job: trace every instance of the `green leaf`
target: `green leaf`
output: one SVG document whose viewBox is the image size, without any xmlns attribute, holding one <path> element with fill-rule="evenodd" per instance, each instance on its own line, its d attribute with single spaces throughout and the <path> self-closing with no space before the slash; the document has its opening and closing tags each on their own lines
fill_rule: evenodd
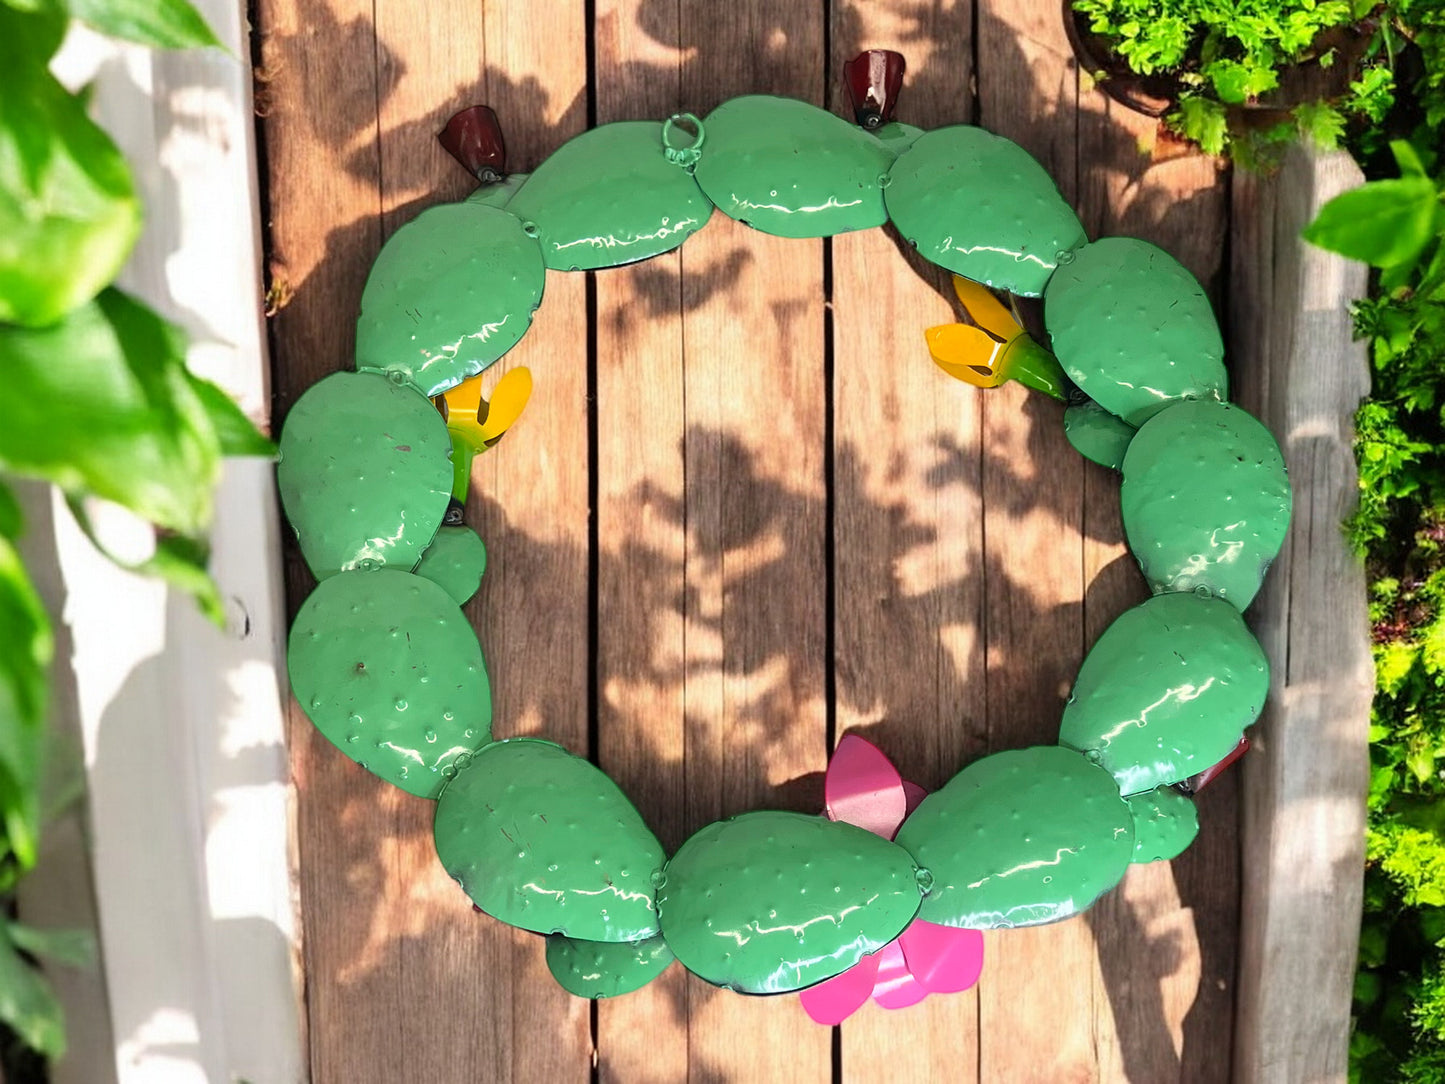
<svg viewBox="0 0 1445 1084">
<path fill-rule="evenodd" d="M 22 5 L 10 0 L 0 0 L 0 60 L 8 70 L 19 64 L 42 66 L 56 53 L 65 34 L 70 18 L 60 0 L 30 0 Z"/>
<path fill-rule="evenodd" d="M 1337 109 L 1327 103 L 1308 102 L 1298 105 L 1292 113 L 1301 136 L 1321 149 L 1329 150 L 1337 148 L 1344 133 L 1345 119 Z"/>
<path fill-rule="evenodd" d="M 65 1053 L 66 1043 L 62 1010 L 46 979 L 21 956 L 6 933 L 4 926 L 0 924 L 0 1020 L 16 1033 L 23 1044 L 47 1057 L 58 1058 Z"/>
<path fill-rule="evenodd" d="M 277 451 L 274 443 L 258 430 L 233 399 L 218 385 L 191 374 L 189 378 L 194 390 L 206 409 L 218 438 L 222 456 L 249 456 L 274 457 Z"/>
<path fill-rule="evenodd" d="M 74 967 L 87 967 L 93 964 L 97 957 L 97 947 L 94 935 L 86 929 L 39 929 L 17 923 L 12 923 L 7 927 L 11 942 L 18 949 L 45 960 Z"/>
<path fill-rule="evenodd" d="M 1220 102 L 1196 96 L 1181 99 L 1178 111 L 1170 116 L 1171 122 L 1188 138 L 1196 141 L 1207 155 L 1219 155 L 1223 152 L 1227 139 L 1227 112 Z"/>
<path fill-rule="evenodd" d="M 1209 65 L 1204 72 L 1209 77 L 1220 100 L 1229 104 L 1242 104 L 1277 86 L 1277 75 L 1272 68 L 1261 65 L 1247 65 L 1231 59 L 1220 59 Z"/>
<path fill-rule="evenodd" d="M 58 324 L 42 330 L 0 326 L 0 370 L 5 376 L 5 395 L 0 400 L 0 468 L 49 480 L 70 494 L 90 493 L 119 503 L 160 526 L 189 535 L 198 534 L 210 520 L 213 488 L 219 476 L 220 443 L 210 417 L 185 368 L 180 331 L 125 294 L 111 288 Z"/>
<path fill-rule="evenodd" d="M 46 674 L 54 649 L 48 617 L 16 551 L 8 539 L 0 539 L 0 825 L 22 870 L 34 865 L 39 824 L 39 784 L 47 697 Z"/>
<path fill-rule="evenodd" d="M 183 48 L 219 45 L 219 41 L 199 13 L 185 0 L 69 0 L 73 15 L 103 34 L 158 48 Z"/>
<path fill-rule="evenodd" d="M 0 481 L 0 537 L 13 540 L 18 537 L 23 530 L 23 513 L 12 491 L 4 483 Z"/>
<path fill-rule="evenodd" d="M 141 228 L 141 210 L 128 167 L 114 143 L 87 116 L 82 105 L 39 64 L 7 63 L 5 93 L 0 96 L 0 322 L 47 326 L 90 299 L 118 274 Z"/>
<path fill-rule="evenodd" d="M 1371 182 L 1332 198 L 1303 232 L 1304 239 L 1321 247 L 1378 267 L 1389 267 L 1415 258 L 1435 234 L 1434 226 L 1437 201 L 1436 187 L 1427 177 L 1412 176 Z"/>
</svg>

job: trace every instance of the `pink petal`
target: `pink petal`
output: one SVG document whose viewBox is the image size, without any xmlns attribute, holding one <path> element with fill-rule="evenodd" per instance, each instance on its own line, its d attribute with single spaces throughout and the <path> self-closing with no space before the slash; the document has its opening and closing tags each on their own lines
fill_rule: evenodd
<svg viewBox="0 0 1445 1084">
<path fill-rule="evenodd" d="M 905 792 L 906 800 L 906 811 L 905 816 L 912 813 L 926 796 L 928 792 L 921 786 L 905 780 L 902 784 Z"/>
<path fill-rule="evenodd" d="M 874 1001 L 886 1009 L 898 1009 L 910 1006 L 924 999 L 930 992 L 910 974 L 900 943 L 896 940 L 891 942 L 880 951 L 878 973 L 872 992 Z"/>
<path fill-rule="evenodd" d="M 882 751 L 862 737 L 849 733 L 838 743 L 825 774 L 825 799 L 827 815 L 832 820 L 850 823 L 892 840 L 906 813 L 906 795 L 900 775 Z"/>
<path fill-rule="evenodd" d="M 819 1024 L 832 1026 L 840 1023 L 863 1005 L 873 991 L 879 964 L 878 955 L 865 956 L 853 967 L 821 983 L 801 991 L 800 999 L 809 1017 Z"/>
<path fill-rule="evenodd" d="M 912 975 L 927 991 L 934 993 L 948 993 L 966 990 L 978 981 L 983 965 L 984 940 L 981 931 L 938 925 L 916 918 L 896 941 Z"/>
</svg>

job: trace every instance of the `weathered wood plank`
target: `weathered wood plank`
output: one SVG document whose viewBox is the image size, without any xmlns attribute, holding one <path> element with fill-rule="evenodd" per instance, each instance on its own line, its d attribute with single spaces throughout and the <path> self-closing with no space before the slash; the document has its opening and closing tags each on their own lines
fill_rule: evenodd
<svg viewBox="0 0 1445 1084">
<path fill-rule="evenodd" d="M 286 303 L 271 322 L 275 428 L 278 432 L 291 403 L 318 378 L 349 364 L 354 340 L 354 322 L 333 315 L 354 310 L 370 264 L 379 246 L 375 40 L 370 1 L 328 5 L 308 0 L 263 0 L 257 11 L 262 52 L 257 107 L 264 117 L 270 197 L 268 279 L 274 297 Z M 365 943 L 373 908 L 336 906 L 322 919 L 316 904 L 340 896 L 339 890 L 370 894 L 382 874 L 373 836 L 339 831 L 338 824 L 351 823 L 362 806 L 378 802 L 384 787 L 337 758 L 293 701 L 289 705 L 287 738 L 296 790 L 297 879 L 302 925 L 306 1025 L 312 1079 L 322 1083 L 344 1075 L 330 1058 L 337 1042 L 345 1043 L 348 1026 L 380 1033 L 365 1024 L 372 1004 L 363 991 L 344 988 L 338 978 L 355 945 Z M 290 532 L 284 531 L 288 609 L 293 614 L 312 583 Z M 393 1041 L 377 1049 L 381 1071 L 399 1069 L 400 1045 Z"/>
<path fill-rule="evenodd" d="M 880 744 L 908 779 L 934 790 L 984 748 L 982 597 L 983 549 L 979 464 L 981 396 L 937 370 L 924 346 L 923 329 L 955 320 L 950 276 L 916 258 L 892 231 L 869 230 L 833 239 L 834 484 L 836 735 L 856 730 Z M 969 121 L 972 4 L 966 0 L 925 11 L 907 3 L 834 3 L 829 98 L 834 112 L 851 115 L 842 75 L 843 63 L 866 47 L 894 48 L 907 55 L 908 71 L 898 117 L 927 128 Z M 842 1026 L 840 1054 L 843 1081 L 976 1079 L 978 995 L 972 992 L 929 1000 L 900 1013 L 868 1005 Z"/>
<path fill-rule="evenodd" d="M 683 254 L 677 251 L 638 265 L 596 274 L 598 546 L 598 761 L 632 799 L 671 855 L 689 834 L 684 772 L 687 675 L 684 628 L 687 525 L 682 514 L 685 486 L 684 336 L 681 302 Z M 640 4 L 632 0 L 604 0 L 597 6 L 594 36 L 597 122 L 664 117 L 693 107 L 681 99 L 677 11 L 664 13 L 665 22 L 642 29 Z M 642 991 L 597 1005 L 598 1069 L 602 1081 L 660 1083 L 688 1079 L 687 976 L 676 964 Z"/>
<path fill-rule="evenodd" d="M 1062 436 L 1062 405 L 1011 384 L 984 396 L 983 473 L 988 740 L 990 752 L 1057 741 L 1060 711 L 1083 654 L 1083 464 Z M 1097 1079 L 1093 1013 L 1094 942 L 1084 918 L 1061 924 L 988 934 L 984 975 L 980 985 L 980 1080 L 1079 1081 Z M 1070 202 L 1077 201 L 1076 78 L 1057 3 L 1046 0 L 979 0 L 978 85 L 981 125 L 1020 143 L 1044 164 Z"/>
<path fill-rule="evenodd" d="M 599 753 L 671 848 L 709 821 L 756 807 L 817 809 L 822 788 L 796 785 L 825 762 L 823 309 L 821 244 L 756 234 L 719 215 L 676 256 L 597 276 L 599 455 Z M 701 114 L 736 94 L 773 92 L 819 101 L 822 79 L 820 11 L 755 3 L 656 5 L 618 2 L 600 7 L 597 36 L 598 120 L 667 115 L 680 107 Z M 676 969 L 651 989 L 598 1009 L 599 1067 L 608 1080 L 826 1080 L 831 1066 L 829 1033 L 807 1022 L 795 998 L 744 998 L 712 987 Z"/>
<path fill-rule="evenodd" d="M 1374 688 L 1363 570 L 1346 545 L 1340 525 L 1355 505 L 1357 480 L 1351 445 L 1353 411 L 1370 387 L 1363 343 L 1352 342 L 1348 304 L 1366 292 L 1366 268 L 1305 244 L 1298 234 L 1328 198 L 1362 181 L 1358 168 L 1343 154 L 1319 155 L 1296 149 L 1273 178 L 1237 175 L 1233 193 L 1232 344 L 1240 401 L 1276 433 L 1289 470 L 1295 501 L 1290 533 L 1252 612 L 1252 623 L 1273 664 L 1270 700 L 1244 768 L 1242 925 L 1234 1079 L 1250 1083 L 1283 1080 L 1341 1081 L 1346 1075 L 1351 996 L 1361 909 L 1369 706 Z"/>
<path fill-rule="evenodd" d="M 1201 836 L 1177 861 L 1132 868 L 1120 890 L 1105 897 L 1088 916 L 1098 956 L 1094 995 L 1095 1041 L 1099 1073 L 1102 1079 L 1224 1081 L 1230 1078 L 1229 1058 L 1220 1054 L 1231 1032 L 1238 910 L 1237 773 L 1230 772 L 1199 797 Z M 1223 284 L 1227 177 L 1214 160 L 1159 139 L 1158 122 L 1118 105 L 1084 80 L 1078 112 L 1079 213 L 1091 237 L 1124 235 L 1148 239 L 1178 258 L 1203 282 L 1219 306 Z M 1084 463 L 1085 643 L 1090 646 L 1119 614 L 1147 597 L 1147 588 L 1123 540 L 1119 509 L 1120 475 L 1093 464 Z"/>
<path fill-rule="evenodd" d="M 589 583 L 588 314 L 584 278 L 549 270 L 544 301 L 527 336 L 495 367 L 497 372 L 526 365 L 535 376 L 534 396 L 514 435 L 475 462 L 467 516 L 487 543 L 490 563 L 480 591 L 466 609 L 478 630 L 492 677 L 495 735 L 538 734 L 587 755 L 591 681 L 589 649 Z M 542 6 L 487 2 L 484 21 L 485 67 L 471 101 L 484 101 L 497 111 L 506 132 L 510 169 L 530 170 L 587 125 L 587 6 L 580 0 L 555 0 Z M 510 1019 L 510 1035 L 489 1072 L 498 1078 L 556 1081 L 586 1080 L 593 1060 L 589 1005 L 559 989 L 545 967 L 543 939 L 470 914 L 465 900 L 453 890 L 454 903 L 477 921 L 492 953 L 470 979 L 473 989 L 496 988 L 473 1009 L 474 1028 L 495 1027 L 494 1018 Z M 468 80 L 478 68 L 474 58 L 455 74 Z M 474 1079 L 479 1069 L 472 1064 L 458 1078 Z M 434 34 L 446 34 L 445 25 L 429 18 Z M 417 8 L 400 0 L 415 20 Z"/>
<path fill-rule="evenodd" d="M 352 320 L 368 268 L 382 237 L 428 204 L 463 195 L 469 182 L 431 139 L 454 107 L 483 98 L 519 119 L 510 129 L 514 160 L 537 159 L 582 125 L 585 109 L 585 29 L 580 2 L 527 13 L 497 5 L 457 9 L 454 18 L 417 20 L 414 8 L 399 2 L 336 9 L 310 0 L 273 0 L 262 7 L 273 211 L 273 282 L 284 283 L 291 300 L 275 320 L 278 401 L 286 405 L 322 374 L 351 364 Z M 312 935 L 305 943 L 312 1072 L 316 1081 L 376 1079 L 487 1080 L 537 1073 L 554 1080 L 586 1078 L 590 1059 L 589 1013 L 546 981 L 538 940 L 477 917 L 437 864 L 431 844 L 431 806 L 386 787 L 335 754 L 293 710 L 293 764 L 297 780 L 302 911 Z M 522 427 L 537 456 L 527 458 L 522 436 L 480 463 L 472 516 L 491 549 L 491 567 L 477 613 L 493 679 L 498 735 L 537 730 L 586 752 L 587 714 L 587 481 L 585 307 L 581 283 L 549 285 L 549 305 L 508 363 L 538 367 L 539 392 Z M 293 609 L 310 587 L 293 547 L 289 578 Z M 505 518 L 486 498 L 507 494 Z M 536 598 L 535 582 L 549 583 L 548 597 Z"/>
</svg>

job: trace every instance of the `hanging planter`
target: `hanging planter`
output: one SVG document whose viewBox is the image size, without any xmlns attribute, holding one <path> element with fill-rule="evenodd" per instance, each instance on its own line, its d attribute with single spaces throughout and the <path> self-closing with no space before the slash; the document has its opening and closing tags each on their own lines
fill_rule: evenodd
<svg viewBox="0 0 1445 1084">
<path fill-rule="evenodd" d="M 1076 58 L 1104 93 L 1124 107 L 1161 120 L 1167 131 L 1191 141 L 1210 154 L 1226 153 L 1248 165 L 1269 160 L 1268 149 L 1300 135 L 1332 147 L 1351 123 L 1367 118 L 1378 123 L 1394 104 L 1396 51 L 1408 45 L 1377 9 L 1359 20 L 1330 22 L 1349 9 L 1323 4 L 1278 12 L 1265 28 L 1237 21 L 1232 9 L 1221 4 L 1216 19 L 1196 10 L 1174 12 L 1174 0 L 1128 3 L 1111 0 L 1062 0 L 1062 23 Z"/>
</svg>

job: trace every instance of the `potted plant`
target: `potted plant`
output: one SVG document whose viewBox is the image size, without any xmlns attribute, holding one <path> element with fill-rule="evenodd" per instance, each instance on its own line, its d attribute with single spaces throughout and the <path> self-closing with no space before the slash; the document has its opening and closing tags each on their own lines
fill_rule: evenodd
<svg viewBox="0 0 1445 1084">
<path fill-rule="evenodd" d="M 1274 151 L 1297 136 L 1333 148 L 1351 131 L 1379 130 L 1394 109 L 1396 84 L 1415 78 L 1418 61 L 1407 16 L 1418 0 L 1383 3 L 1365 0 L 1064 0 L 1064 22 L 1078 59 L 1112 97 L 1130 107 L 1162 119 L 1169 132 L 1195 143 L 1208 155 L 1226 153 L 1245 166 L 1268 164 Z"/>
</svg>

